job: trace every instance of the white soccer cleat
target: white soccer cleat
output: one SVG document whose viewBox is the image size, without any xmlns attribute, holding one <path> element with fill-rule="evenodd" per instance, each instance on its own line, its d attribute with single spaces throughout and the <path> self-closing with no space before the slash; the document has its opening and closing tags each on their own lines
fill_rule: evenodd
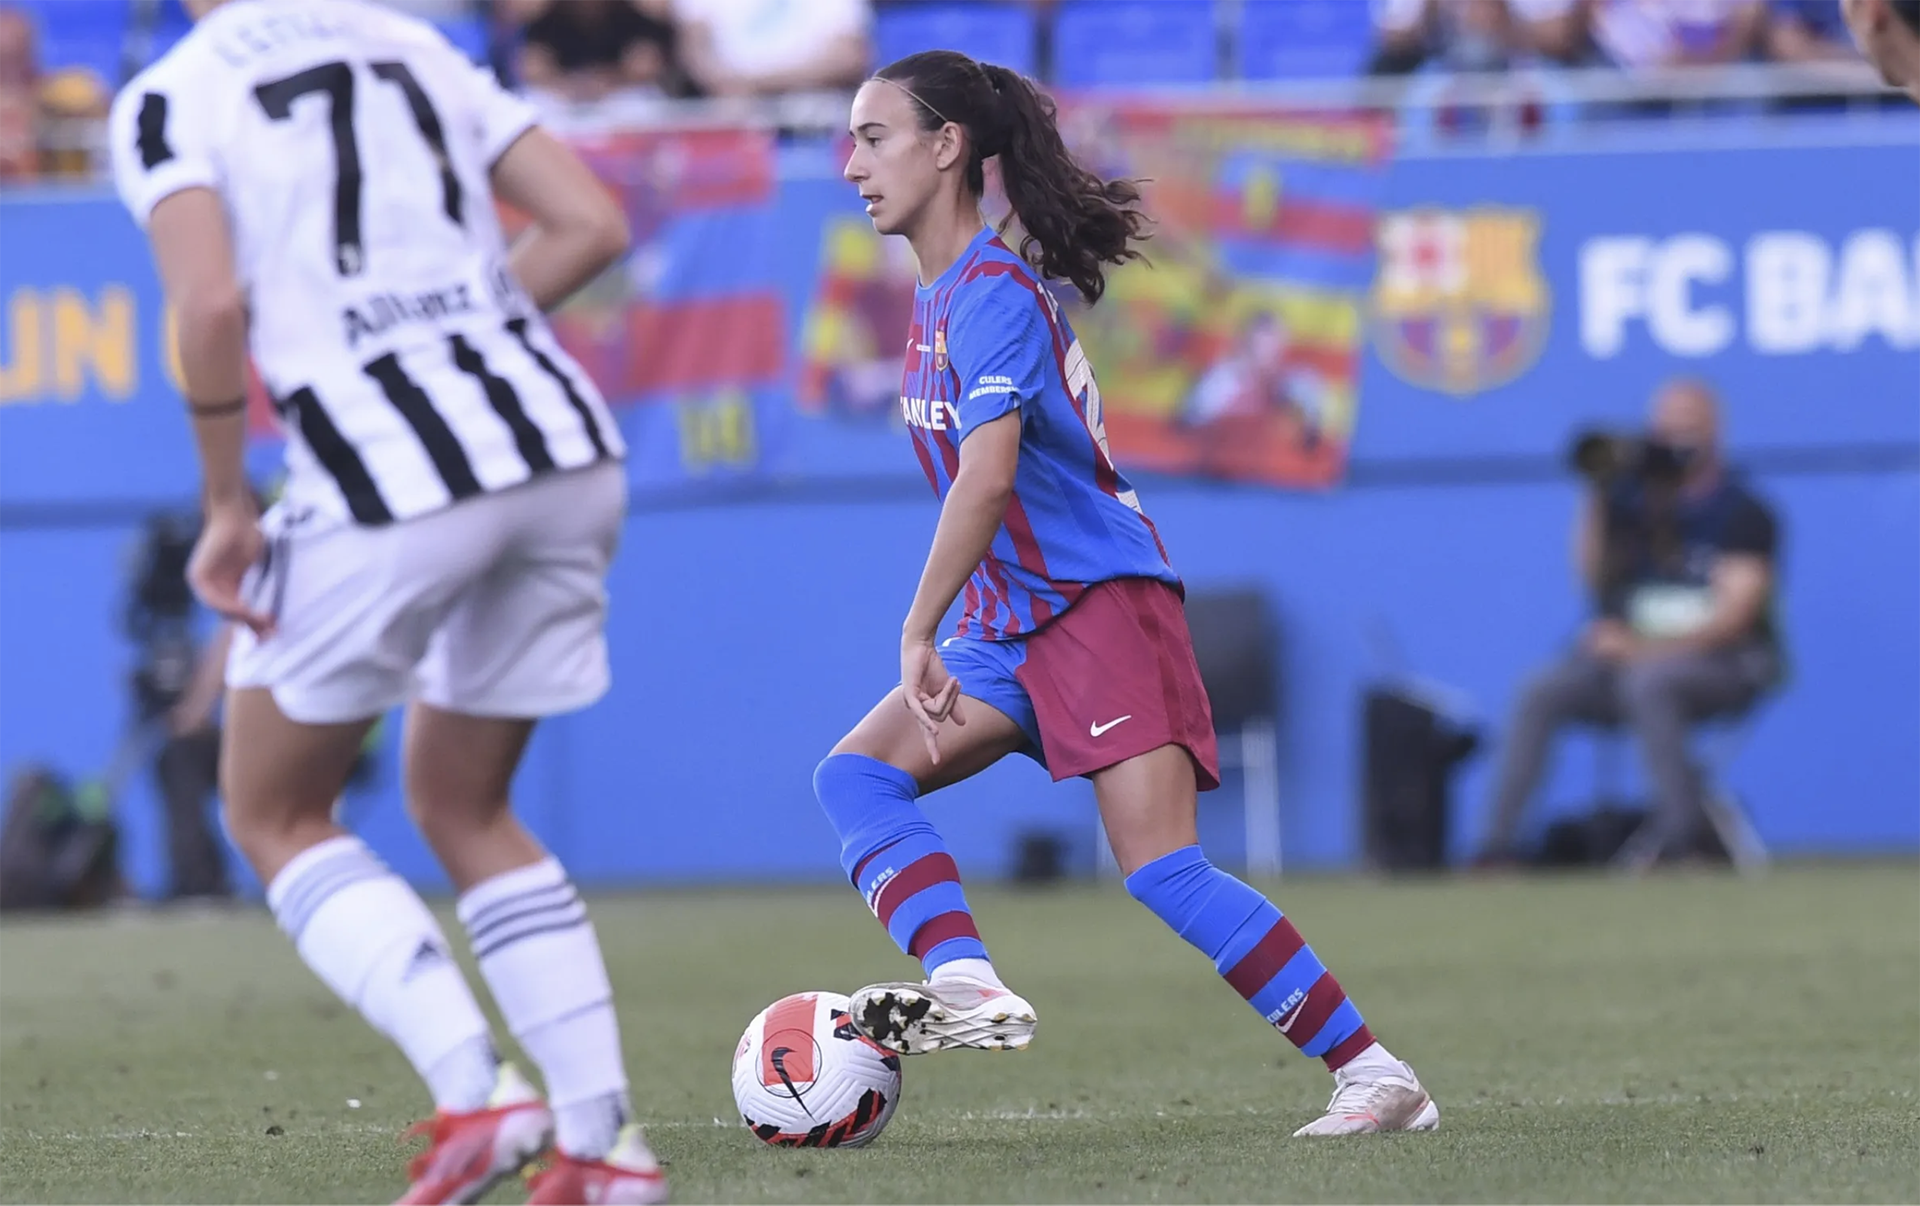
<svg viewBox="0 0 1920 1206">
<path fill-rule="evenodd" d="M 1409 1065 L 1395 1059 L 1389 1062 L 1351 1063 L 1334 1072 L 1336 1087 L 1325 1114 L 1294 1132 L 1295 1137 L 1350 1135 L 1400 1131 L 1429 1131 L 1437 1129 L 1440 1111 Z"/>
<path fill-rule="evenodd" d="M 1027 1047 L 1033 1036 L 1037 1023 L 1032 1005 L 1011 991 L 961 979 L 922 983 L 883 983 L 866 987 L 851 995 L 849 1013 L 857 1030 L 884 1048 L 904 1055 L 958 1048 L 1013 1051 Z"/>
</svg>

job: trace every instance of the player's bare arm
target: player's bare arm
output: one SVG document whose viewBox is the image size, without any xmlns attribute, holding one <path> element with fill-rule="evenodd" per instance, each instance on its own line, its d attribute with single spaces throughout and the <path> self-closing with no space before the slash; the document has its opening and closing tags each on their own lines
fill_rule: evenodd
<svg viewBox="0 0 1920 1206">
<path fill-rule="evenodd" d="M 178 319 L 178 352 L 202 470 L 205 522 L 190 565 L 190 580 L 197 594 L 212 609 L 263 633 L 271 629 L 271 617 L 248 606 L 239 590 L 242 578 L 257 560 L 264 544 L 244 467 L 247 318 L 245 296 L 235 274 L 232 240 L 223 203 L 211 189 L 196 186 L 175 192 L 156 204 L 147 228 L 165 293 Z"/>
<path fill-rule="evenodd" d="M 512 247 L 508 262 L 517 280 L 542 311 L 555 307 L 619 259 L 629 249 L 630 233 L 626 218 L 605 187 L 572 151 L 538 128 L 531 128 L 512 143 L 492 168 L 491 179 L 497 196 L 533 218 L 533 225 Z"/>
<path fill-rule="evenodd" d="M 943 506 L 932 546 L 902 632 L 902 683 L 906 705 L 922 726 L 932 758 L 939 762 L 936 740 L 939 724 L 951 712 L 957 723 L 965 723 L 957 708 L 961 684 L 947 675 L 934 650 L 936 630 L 969 577 L 988 554 L 1012 498 L 1022 430 L 1017 409 L 988 422 L 968 434 L 960 446 L 960 466 Z"/>
</svg>

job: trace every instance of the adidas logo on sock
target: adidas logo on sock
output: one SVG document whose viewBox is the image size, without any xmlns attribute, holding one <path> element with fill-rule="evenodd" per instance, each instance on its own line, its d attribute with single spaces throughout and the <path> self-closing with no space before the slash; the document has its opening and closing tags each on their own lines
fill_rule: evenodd
<svg viewBox="0 0 1920 1206">
<path fill-rule="evenodd" d="M 432 967 L 446 962 L 450 956 L 444 948 L 431 939 L 423 939 L 411 957 L 401 977 L 403 983 L 411 979 L 417 974 Z"/>
</svg>

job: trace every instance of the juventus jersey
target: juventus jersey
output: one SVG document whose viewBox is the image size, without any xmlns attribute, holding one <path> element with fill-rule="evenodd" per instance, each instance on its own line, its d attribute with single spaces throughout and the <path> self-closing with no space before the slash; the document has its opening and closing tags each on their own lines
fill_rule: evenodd
<svg viewBox="0 0 1920 1206">
<path fill-rule="evenodd" d="M 420 21 L 360 0 L 236 0 L 220 7 L 118 94 L 109 123 L 114 174 L 121 197 L 142 227 L 163 197 L 200 186 L 221 196 L 231 227 L 238 278 L 249 300 L 250 351 L 288 435 L 286 500 L 370 526 L 418 516 L 475 494 L 515 486 L 538 474 L 624 455 L 623 442 L 602 398 L 511 277 L 488 175 L 493 164 L 536 121 L 532 111 Z"/>
</svg>

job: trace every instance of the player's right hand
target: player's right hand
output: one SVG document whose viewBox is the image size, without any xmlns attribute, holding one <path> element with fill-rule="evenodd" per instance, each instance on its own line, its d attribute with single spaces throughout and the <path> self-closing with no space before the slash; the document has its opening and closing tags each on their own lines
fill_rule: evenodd
<svg viewBox="0 0 1920 1206">
<path fill-rule="evenodd" d="M 950 718 L 957 724 L 966 724 L 960 705 L 960 683 L 946 669 L 931 640 L 910 640 L 902 644 L 902 695 L 906 706 L 919 724 L 932 762 L 939 764 L 938 734 L 941 725 Z"/>
<path fill-rule="evenodd" d="M 241 590 L 248 571 L 260 562 L 267 544 L 250 499 L 232 504 L 210 507 L 188 565 L 188 581 L 196 596 L 210 609 L 229 619 L 244 624 L 261 638 L 270 635 L 275 624 L 272 616 L 249 605 Z"/>
</svg>

